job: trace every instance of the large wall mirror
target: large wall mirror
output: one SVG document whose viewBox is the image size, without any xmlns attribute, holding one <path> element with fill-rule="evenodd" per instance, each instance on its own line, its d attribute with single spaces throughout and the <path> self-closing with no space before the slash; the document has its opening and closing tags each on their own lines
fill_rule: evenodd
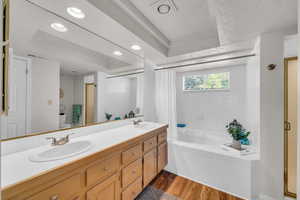
<svg viewBox="0 0 300 200">
<path fill-rule="evenodd" d="M 2 139 L 20 137 L 40 133 L 50 132 L 58 130 L 84 126 L 111 120 L 119 120 L 143 115 L 142 107 L 143 91 L 143 73 L 127 76 L 119 75 L 130 72 L 143 69 L 143 58 L 107 40 L 96 33 L 75 23 L 77 19 L 71 20 L 50 11 L 38 3 L 47 1 L 11 0 L 10 5 L 9 57 L 8 80 L 8 96 L 9 108 L 6 116 L 1 117 L 1 133 Z M 86 8 L 86 16 L 96 14 Z M 61 0 L 62 5 L 69 1 Z"/>
</svg>

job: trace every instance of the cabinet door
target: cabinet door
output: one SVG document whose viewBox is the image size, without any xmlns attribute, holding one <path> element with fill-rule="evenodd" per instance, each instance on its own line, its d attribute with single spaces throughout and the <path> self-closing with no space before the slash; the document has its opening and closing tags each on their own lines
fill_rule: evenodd
<svg viewBox="0 0 300 200">
<path fill-rule="evenodd" d="M 119 170 L 120 166 L 121 158 L 119 154 L 117 156 L 111 157 L 105 160 L 101 160 L 93 165 L 87 169 L 86 174 L 86 181 L 88 186 L 89 186 L 97 182 L 98 181 L 102 181 L 114 174 Z"/>
<path fill-rule="evenodd" d="M 168 161 L 168 157 L 167 144 L 166 142 L 158 146 L 158 172 L 159 172 L 164 169 L 164 167 L 167 165 Z"/>
<path fill-rule="evenodd" d="M 124 190 L 122 193 L 122 200 L 134 200 L 142 190 L 142 178 L 140 178 L 138 179 Z"/>
<path fill-rule="evenodd" d="M 144 187 L 146 187 L 156 175 L 157 173 L 157 152 L 156 148 L 152 150 L 144 155 L 144 166 L 143 173 Z"/>
<path fill-rule="evenodd" d="M 142 144 L 138 144 L 140 145 L 137 145 L 127 150 L 122 153 L 122 164 L 125 165 L 126 165 L 142 157 Z"/>
<path fill-rule="evenodd" d="M 120 186 L 119 175 L 117 174 L 112 176 L 103 182 L 97 185 L 93 188 L 87 192 L 87 200 L 119 200 L 120 198 Z"/>
<path fill-rule="evenodd" d="M 126 187 L 136 180 L 137 178 L 142 177 L 142 159 L 139 159 L 129 165 L 125 168 L 122 169 L 122 188 L 124 188 Z"/>
<path fill-rule="evenodd" d="M 80 174 L 73 176 L 53 186 L 27 199 L 28 200 L 78 200 L 79 198 L 79 193 L 81 192 L 80 175 Z"/>
<path fill-rule="evenodd" d="M 143 145 L 144 143 L 144 152 L 147 152 L 153 148 L 157 145 L 157 137 L 153 137 L 149 139 L 145 141 L 144 141 Z"/>
<path fill-rule="evenodd" d="M 158 137 L 158 144 L 160 144 L 167 141 L 167 130 L 165 130 L 165 131 L 159 134 Z"/>
</svg>

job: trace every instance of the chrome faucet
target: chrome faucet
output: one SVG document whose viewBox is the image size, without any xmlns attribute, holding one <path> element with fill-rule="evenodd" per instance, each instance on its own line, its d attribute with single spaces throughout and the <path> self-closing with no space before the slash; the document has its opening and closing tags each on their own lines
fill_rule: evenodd
<svg viewBox="0 0 300 200">
<path fill-rule="evenodd" d="M 75 133 L 70 133 L 72 134 L 69 134 L 64 137 L 59 138 L 59 139 L 55 137 L 48 137 L 45 139 L 50 140 L 51 140 L 51 145 L 54 146 L 63 145 L 69 142 L 70 141 L 70 137 L 69 136 L 74 134 Z"/>
<path fill-rule="evenodd" d="M 138 125 L 143 121 L 140 119 L 136 120 L 133 120 L 133 125 Z"/>
</svg>

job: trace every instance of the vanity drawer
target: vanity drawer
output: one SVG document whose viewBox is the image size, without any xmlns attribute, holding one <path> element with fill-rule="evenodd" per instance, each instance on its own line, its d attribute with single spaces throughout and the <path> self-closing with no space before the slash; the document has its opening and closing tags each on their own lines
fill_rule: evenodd
<svg viewBox="0 0 300 200">
<path fill-rule="evenodd" d="M 137 178 L 142 176 L 142 159 L 139 159 L 137 160 L 126 167 L 127 168 L 122 169 L 122 187 L 124 188 L 129 185 L 137 179 Z"/>
<path fill-rule="evenodd" d="M 134 183 L 133 183 L 125 190 L 122 192 L 122 200 L 134 200 L 137 196 L 142 190 L 142 178 L 137 179 Z"/>
<path fill-rule="evenodd" d="M 63 182 L 58 183 L 47 189 L 46 189 L 39 193 L 25 200 L 75 200 L 80 199 L 79 194 L 78 194 L 81 190 L 80 178 L 80 174 L 71 177 L 62 181 Z"/>
<path fill-rule="evenodd" d="M 137 145 L 131 148 L 126 151 L 125 150 L 122 154 L 122 161 L 123 165 L 129 164 L 130 163 L 141 157 L 142 157 L 142 145 L 140 144 L 138 145 Z"/>
<path fill-rule="evenodd" d="M 120 167 L 120 159 L 121 161 L 120 155 L 116 155 L 116 156 L 110 158 L 103 161 L 100 161 L 96 163 L 87 169 L 86 174 L 87 184 L 88 186 L 98 181 L 102 180 L 118 171 Z"/>
<path fill-rule="evenodd" d="M 143 146 L 144 144 L 144 152 L 147 152 L 153 148 L 157 145 L 157 138 L 155 137 L 153 137 L 149 139 L 145 141 L 144 140 Z"/>
<path fill-rule="evenodd" d="M 165 132 L 159 133 L 158 138 L 158 144 L 160 144 L 166 141 L 167 139 L 167 131 L 163 131 Z"/>
</svg>

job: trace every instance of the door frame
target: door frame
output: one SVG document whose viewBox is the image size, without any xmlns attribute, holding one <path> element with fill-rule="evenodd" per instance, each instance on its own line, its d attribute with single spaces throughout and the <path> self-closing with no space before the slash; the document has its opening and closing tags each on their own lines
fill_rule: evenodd
<svg viewBox="0 0 300 200">
<path fill-rule="evenodd" d="M 31 101 L 32 97 L 31 93 L 32 79 L 32 60 L 29 58 L 17 56 L 13 56 L 14 59 L 17 59 L 22 60 L 27 62 L 27 76 L 26 99 L 27 99 L 26 106 L 26 134 L 31 134 L 31 111 L 32 105 Z"/>
<path fill-rule="evenodd" d="M 87 122 L 87 87 L 90 85 L 94 85 L 95 88 L 96 86 L 96 84 L 94 83 L 85 83 L 85 91 L 84 95 L 85 93 L 84 101 L 85 99 L 84 108 L 84 113 L 85 111 L 84 115 L 85 117 L 84 121 L 85 125 L 89 124 Z"/>
<path fill-rule="evenodd" d="M 27 64 L 27 68 L 26 85 L 26 112 L 25 127 L 26 133 L 24 133 L 24 135 L 31 134 L 31 106 L 32 108 L 31 99 L 31 92 L 32 74 L 32 61 L 30 58 L 18 56 L 13 55 L 13 51 L 14 50 L 10 49 L 10 58 L 9 63 L 13 63 L 14 58 L 15 59 L 25 61 Z M 7 118 L 6 116 L 2 116 L 0 121 L 1 127 L 1 133 L 7 132 Z M 7 138 L 2 138 L 4 136 L 1 134 L 1 140 L 2 139 L 10 138 L 5 134 Z"/>
<path fill-rule="evenodd" d="M 295 198 L 297 197 L 297 194 L 289 192 L 288 189 L 288 130 L 286 130 L 286 126 L 285 122 L 287 121 L 288 115 L 287 102 L 288 104 L 288 86 L 287 82 L 288 78 L 288 69 L 287 71 L 288 66 L 288 62 L 293 60 L 297 60 L 299 58 L 297 57 L 288 57 L 284 59 L 284 192 L 285 196 L 287 196 Z"/>
</svg>

